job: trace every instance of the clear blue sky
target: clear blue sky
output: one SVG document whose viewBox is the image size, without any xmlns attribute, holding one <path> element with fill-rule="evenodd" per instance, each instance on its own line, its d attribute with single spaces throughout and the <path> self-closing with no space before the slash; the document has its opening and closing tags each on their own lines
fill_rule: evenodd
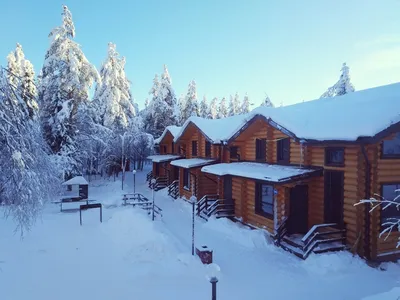
<svg viewBox="0 0 400 300">
<path fill-rule="evenodd" d="M 267 92 L 274 104 L 288 104 L 317 98 L 338 79 L 341 65 L 345 61 L 349 64 L 353 83 L 357 90 L 400 81 L 400 0 L 339 0 L 335 1 L 307 0 L 278 1 L 266 0 L 204 0 L 200 1 L 184 0 L 115 0 L 111 1 L 59 0 L 22 1 L 2 0 L 0 5 L 1 17 L 0 63 L 4 64 L 6 55 L 14 48 L 16 42 L 21 43 L 27 58 L 34 63 L 36 71 L 40 70 L 49 42 L 47 37 L 52 28 L 61 24 L 61 4 L 67 4 L 72 12 L 76 30 L 76 41 L 80 44 L 89 61 L 99 67 L 107 54 L 107 42 L 116 42 L 118 52 L 127 58 L 126 72 L 132 83 L 132 93 L 141 107 L 151 87 L 154 74 L 162 72 L 163 64 L 167 64 L 177 96 L 186 91 L 189 80 L 196 79 L 200 99 L 205 94 L 209 100 L 215 96 L 220 97 L 239 92 L 241 97 L 247 92 L 253 103 L 259 104 Z"/>
</svg>

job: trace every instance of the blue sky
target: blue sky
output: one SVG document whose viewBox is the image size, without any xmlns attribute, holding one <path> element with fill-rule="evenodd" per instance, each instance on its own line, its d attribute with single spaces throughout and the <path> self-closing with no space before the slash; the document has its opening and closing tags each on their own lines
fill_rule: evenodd
<svg viewBox="0 0 400 300">
<path fill-rule="evenodd" d="M 18 42 L 22 44 L 26 57 L 32 61 L 37 72 L 41 67 L 49 44 L 48 35 L 52 28 L 61 24 L 61 4 L 67 4 L 72 12 L 76 30 L 76 41 L 80 44 L 89 61 L 99 68 L 106 55 L 108 41 L 116 43 L 118 52 L 127 58 L 126 72 L 132 83 L 132 93 L 141 107 L 151 87 L 154 74 L 162 72 L 164 63 L 168 66 L 177 96 L 186 92 L 189 81 L 193 79 L 197 81 L 199 98 L 206 94 L 208 100 L 215 96 L 220 98 L 238 92 L 241 97 L 247 92 L 252 102 L 258 105 L 267 93 L 275 104 L 291 104 L 301 101 L 317 98 L 338 79 L 342 62 L 348 62 L 353 83 L 357 90 L 400 81 L 400 0 L 375 1 L 369 0 L 351 0 L 323 1 L 319 0 L 291 1 L 251 0 L 247 1 L 231 0 L 204 0 L 200 1 L 184 0 L 118 0 L 108 1 L 56 0 L 24 1 L 2 0 L 0 4 L 2 30 L 0 48 L 1 64 L 5 63 L 5 58 Z"/>
</svg>

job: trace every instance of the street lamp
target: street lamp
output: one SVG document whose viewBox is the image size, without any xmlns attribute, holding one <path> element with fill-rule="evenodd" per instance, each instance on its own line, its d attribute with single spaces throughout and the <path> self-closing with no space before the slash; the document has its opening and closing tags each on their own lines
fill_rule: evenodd
<svg viewBox="0 0 400 300">
<path fill-rule="evenodd" d="M 152 220 L 153 222 L 155 217 L 154 214 L 155 198 L 155 193 L 154 193 L 156 181 L 157 180 L 153 178 L 151 181 L 152 187 Z"/>
<path fill-rule="evenodd" d="M 136 170 L 132 170 L 134 182 L 134 194 L 135 192 L 135 182 Z"/>
<path fill-rule="evenodd" d="M 192 205 L 192 256 L 194 256 L 195 252 L 194 240 L 194 236 L 195 220 L 195 207 L 197 200 L 198 199 L 194 196 L 191 196 L 190 199 L 190 201 Z"/>
<path fill-rule="evenodd" d="M 219 274 L 220 270 L 220 268 L 217 264 L 213 263 L 207 266 L 207 274 L 206 278 L 208 279 L 212 286 L 212 300 L 216 300 L 216 286 L 218 281 L 217 274 Z"/>
</svg>

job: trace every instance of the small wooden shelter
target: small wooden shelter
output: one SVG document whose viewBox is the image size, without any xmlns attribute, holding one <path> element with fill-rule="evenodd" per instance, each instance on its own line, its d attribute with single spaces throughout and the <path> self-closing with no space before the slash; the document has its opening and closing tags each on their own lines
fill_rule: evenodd
<svg viewBox="0 0 400 300">
<path fill-rule="evenodd" d="M 88 183 L 84 177 L 82 176 L 76 176 L 72 178 L 61 184 L 64 186 L 67 186 L 67 190 L 64 196 L 73 200 L 77 200 L 88 199 Z M 74 190 L 73 186 L 77 187 Z"/>
</svg>

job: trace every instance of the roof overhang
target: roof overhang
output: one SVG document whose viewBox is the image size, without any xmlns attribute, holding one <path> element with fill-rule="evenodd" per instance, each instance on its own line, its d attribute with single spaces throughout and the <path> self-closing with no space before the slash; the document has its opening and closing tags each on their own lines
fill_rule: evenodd
<svg viewBox="0 0 400 300">
<path fill-rule="evenodd" d="M 88 185 L 88 183 L 84 177 L 82 176 L 76 176 L 68 180 L 61 184 L 64 185 Z"/>
<path fill-rule="evenodd" d="M 191 158 L 187 159 L 181 159 L 175 160 L 171 162 L 171 165 L 186 169 L 197 168 L 195 167 L 200 167 L 212 164 L 217 162 L 217 160 L 215 159 L 192 158 Z"/>
<path fill-rule="evenodd" d="M 236 163 L 221 163 L 208 166 L 204 166 L 201 170 L 203 172 L 219 176 L 232 176 L 246 178 L 273 184 L 284 184 L 293 182 L 313 177 L 322 176 L 323 174 L 323 167 L 315 168 L 303 168 L 297 165 L 283 165 L 249 162 L 238 162 Z"/>
<path fill-rule="evenodd" d="M 153 156 L 148 156 L 147 159 L 149 159 L 156 163 L 166 162 L 174 160 L 179 159 L 182 157 L 178 155 L 151 155 Z"/>
</svg>

